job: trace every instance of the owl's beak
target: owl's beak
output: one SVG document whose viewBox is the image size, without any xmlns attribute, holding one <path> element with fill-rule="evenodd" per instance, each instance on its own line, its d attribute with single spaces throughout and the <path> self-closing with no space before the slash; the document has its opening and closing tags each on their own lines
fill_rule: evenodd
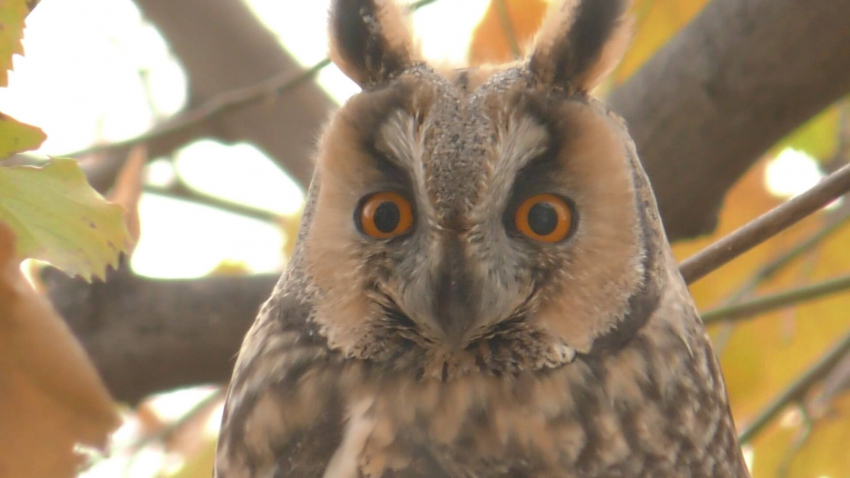
<svg viewBox="0 0 850 478">
<path fill-rule="evenodd" d="M 437 323 L 444 333 L 449 345 L 457 348 L 464 347 L 467 332 L 475 325 L 478 311 L 477 302 L 480 296 L 479 283 L 470 273 L 462 242 L 455 235 L 445 238 L 444 247 L 445 254 L 439 266 L 439 270 L 434 285 L 434 315 Z"/>
</svg>

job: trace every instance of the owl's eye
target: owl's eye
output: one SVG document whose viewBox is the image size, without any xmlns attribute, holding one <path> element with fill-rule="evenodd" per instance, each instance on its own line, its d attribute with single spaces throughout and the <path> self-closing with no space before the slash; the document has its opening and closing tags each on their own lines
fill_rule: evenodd
<svg viewBox="0 0 850 478">
<path fill-rule="evenodd" d="M 377 239 L 385 239 L 398 236 L 410 230 L 413 224 L 413 214 L 410 202 L 399 194 L 392 192 L 378 192 L 365 197 L 355 213 L 355 220 L 363 233 Z"/>
<path fill-rule="evenodd" d="M 561 241 L 568 236 L 573 226 L 573 212 L 570 204 L 564 199 L 553 194 L 537 194 L 526 199 L 520 204 L 515 213 L 515 225 L 518 231 L 527 237 L 541 242 L 554 243 Z"/>
</svg>

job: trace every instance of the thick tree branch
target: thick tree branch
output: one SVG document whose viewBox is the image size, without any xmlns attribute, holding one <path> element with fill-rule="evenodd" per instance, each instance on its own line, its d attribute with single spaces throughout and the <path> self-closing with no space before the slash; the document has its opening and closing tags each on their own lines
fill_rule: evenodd
<svg viewBox="0 0 850 478">
<path fill-rule="evenodd" d="M 850 2 L 842 0 L 712 0 L 699 15 L 656 54 L 650 61 L 610 97 L 611 106 L 625 118 L 656 193 L 662 217 L 671 241 L 713 231 L 725 192 L 768 148 L 816 113 L 850 92 L 850 32 L 846 19 L 850 17 Z"/>
<path fill-rule="evenodd" d="M 134 276 L 124 267 L 109 275 L 107 282 L 87 283 L 81 279 L 72 279 L 55 269 L 47 268 L 41 276 L 53 302 L 84 346 L 114 397 L 133 404 L 153 392 L 194 384 L 222 383 L 228 380 L 242 339 L 263 301 L 267 299 L 277 279 L 277 275 L 266 275 L 231 277 L 212 277 L 193 280 L 154 280 Z"/>
</svg>

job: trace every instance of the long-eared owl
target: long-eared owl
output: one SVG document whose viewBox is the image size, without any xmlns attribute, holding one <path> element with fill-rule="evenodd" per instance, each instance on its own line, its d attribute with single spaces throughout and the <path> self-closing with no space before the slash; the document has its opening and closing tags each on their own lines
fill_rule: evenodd
<svg viewBox="0 0 850 478">
<path fill-rule="evenodd" d="M 331 59 L 363 89 L 343 105 L 323 131 L 296 249 L 283 276 L 245 338 L 228 392 L 216 461 L 217 478 L 278 477 L 748 477 L 737 439 L 721 371 L 693 302 L 670 252 L 651 188 L 624 123 L 589 93 L 617 64 L 630 38 L 627 0 L 570 0 L 554 2 L 526 59 L 503 65 L 469 68 L 438 68 L 423 61 L 400 8 L 389 0 L 333 0 L 330 15 Z"/>
</svg>

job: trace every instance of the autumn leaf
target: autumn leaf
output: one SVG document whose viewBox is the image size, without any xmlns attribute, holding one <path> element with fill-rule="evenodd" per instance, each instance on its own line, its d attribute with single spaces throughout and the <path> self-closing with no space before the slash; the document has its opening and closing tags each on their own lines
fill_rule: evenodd
<svg viewBox="0 0 850 478">
<path fill-rule="evenodd" d="M 491 0 L 490 4 L 480 22 L 475 29 L 470 47 L 470 65 L 477 65 L 491 63 L 502 63 L 512 60 L 514 56 L 508 29 L 509 27 L 521 52 L 525 53 L 542 21 L 548 7 L 548 3 L 541 0 Z M 503 20 L 504 13 L 500 13 L 499 2 L 503 2 L 509 22 L 508 26 Z"/>
<path fill-rule="evenodd" d="M 18 238 L 17 253 L 19 258 L 30 257 L 46 261 L 72 275 L 80 275 L 89 281 L 94 276 L 104 277 L 108 265 L 116 266 L 120 252 L 127 252 L 132 244 L 124 222 L 122 208 L 105 200 L 87 184 L 85 177 L 74 160 L 56 158 L 42 168 L 26 166 L 6 168 L 0 166 L 0 221 L 8 223 Z"/>
<path fill-rule="evenodd" d="M 15 239 L 12 229 L 0 221 L 0 477 L 72 477 L 83 458 L 73 452 L 76 444 L 103 448 L 109 434 L 120 422 L 110 396 L 84 351 L 66 325 L 47 301 L 32 288 L 20 272 L 20 261 L 16 258 Z"/>
<path fill-rule="evenodd" d="M 146 149 L 143 145 L 137 145 L 130 150 L 127 160 L 117 176 L 109 198 L 110 202 L 122 206 L 124 213 L 124 219 L 130 238 L 131 244 L 127 253 L 131 253 L 140 238 L 141 230 L 141 225 L 139 213 L 139 203 L 141 198 L 144 182 L 143 173 L 144 167 L 148 159 Z"/>
<path fill-rule="evenodd" d="M 23 36 L 24 20 L 29 13 L 35 6 L 37 2 L 32 0 L 3 0 L 0 4 L 0 86 L 8 86 L 8 70 L 12 69 L 12 55 L 17 54 L 21 55 L 24 53 L 21 41 Z"/>
<path fill-rule="evenodd" d="M 0 159 L 6 158 L 19 152 L 37 149 L 44 141 L 46 137 L 42 130 L 36 127 L 19 122 L 10 117 L 0 113 Z"/>
</svg>

